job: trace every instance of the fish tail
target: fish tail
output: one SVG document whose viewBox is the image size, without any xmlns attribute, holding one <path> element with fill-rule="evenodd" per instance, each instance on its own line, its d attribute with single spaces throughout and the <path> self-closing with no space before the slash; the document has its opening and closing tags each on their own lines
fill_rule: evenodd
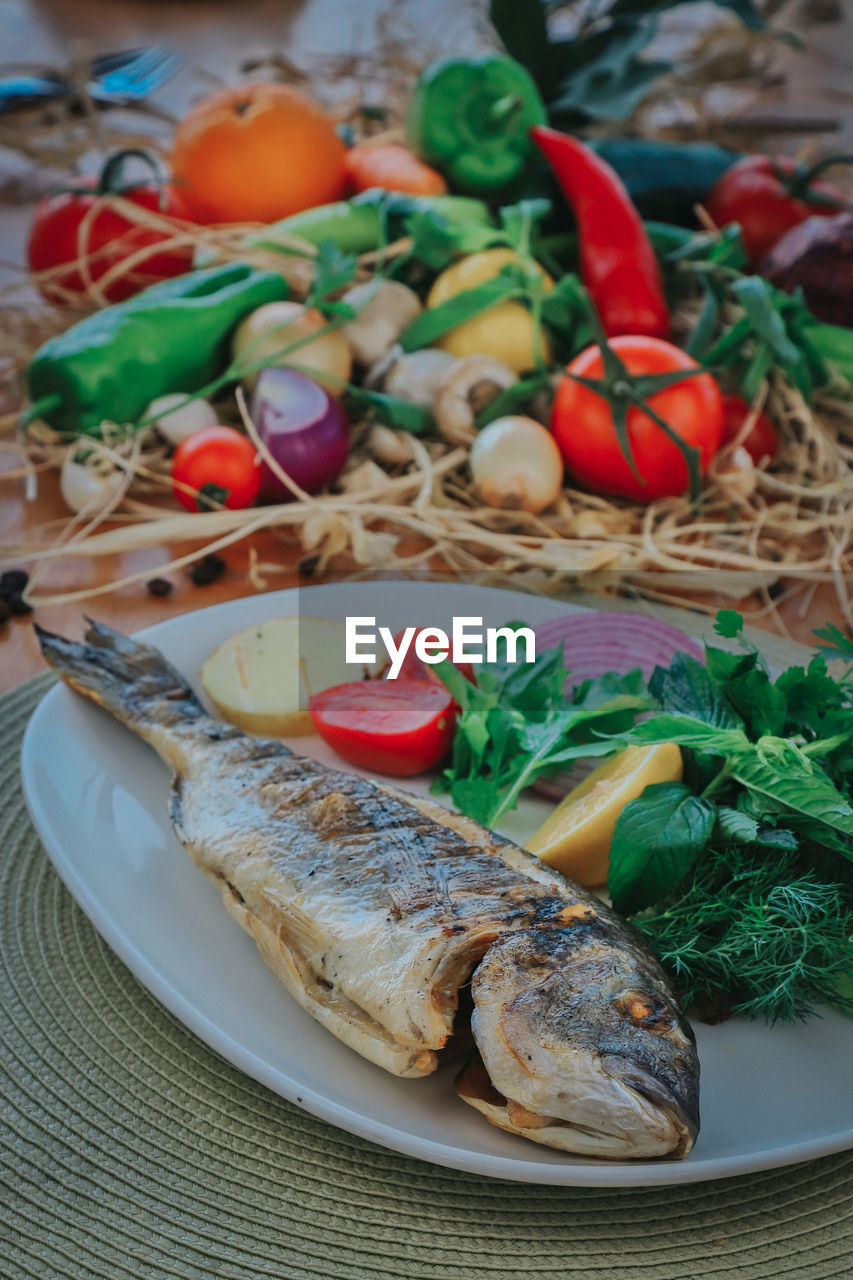
<svg viewBox="0 0 853 1280">
<path fill-rule="evenodd" d="M 151 646 L 124 636 L 103 624 L 87 619 L 88 626 L 84 643 L 75 642 L 35 626 L 42 652 L 46 660 L 68 685 L 106 710 L 160 750 L 163 732 L 168 738 L 181 725 L 205 717 L 206 713 L 186 680 Z"/>
</svg>

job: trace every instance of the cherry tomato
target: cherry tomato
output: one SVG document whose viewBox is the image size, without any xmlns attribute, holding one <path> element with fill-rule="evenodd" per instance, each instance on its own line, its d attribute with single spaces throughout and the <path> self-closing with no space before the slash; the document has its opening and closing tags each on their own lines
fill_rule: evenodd
<svg viewBox="0 0 853 1280">
<path fill-rule="evenodd" d="M 761 412 L 757 417 L 755 424 L 741 443 L 756 464 L 767 458 L 775 457 L 778 447 L 778 435 L 775 425 L 765 413 Z M 723 444 L 727 444 L 736 438 L 745 420 L 751 411 L 751 407 L 743 397 L 733 394 L 723 395 L 724 415 Z"/>
<path fill-rule="evenodd" d="M 172 460 L 173 491 L 179 502 L 189 511 L 210 509 L 203 499 L 206 495 L 230 509 L 240 509 L 250 506 L 259 495 L 261 484 L 261 470 L 255 448 L 247 438 L 234 428 L 222 425 L 214 425 L 195 432 L 178 445 Z M 180 488 L 179 483 L 200 491 L 199 497 Z"/>
<path fill-rule="evenodd" d="M 423 662 L 418 656 L 415 648 L 417 639 L 420 633 L 429 628 L 417 628 L 399 670 L 397 679 L 408 678 L 429 679 L 444 687 L 443 683 L 437 673 L 435 665 Z M 469 681 L 474 682 L 474 668 L 472 663 L 457 663 L 457 668 Z M 405 630 L 400 630 L 393 638 L 394 645 L 398 648 L 402 641 Z M 383 678 L 387 678 L 391 663 L 389 659 L 381 673 Z"/>
<path fill-rule="evenodd" d="M 750 154 L 738 161 L 721 175 L 704 202 L 711 217 L 719 227 L 732 222 L 740 224 L 744 246 L 751 266 L 757 266 L 784 233 L 811 216 L 831 216 L 845 208 L 846 197 L 839 188 L 828 182 L 812 180 L 810 176 L 829 162 L 825 161 L 811 170 L 805 169 L 789 158 Z"/>
<path fill-rule="evenodd" d="M 44 298 L 58 305 L 69 301 L 68 295 L 86 294 L 88 285 L 80 264 L 84 263 L 93 282 L 97 283 L 118 265 L 147 250 L 133 265 L 117 274 L 102 289 L 109 302 L 119 301 L 158 281 L 183 274 L 193 268 L 193 246 L 157 249 L 173 238 L 178 226 L 148 227 L 116 209 L 114 197 L 118 196 L 163 218 L 184 221 L 191 217 L 184 197 L 178 189 L 158 181 L 148 180 L 123 185 L 122 174 L 126 160 L 137 152 L 119 152 L 108 161 L 100 175 L 77 178 L 72 189 L 45 197 L 36 208 L 27 246 L 28 265 L 33 272 L 51 271 L 51 276 L 39 285 Z M 67 270 L 56 270 L 69 263 Z"/>
<path fill-rule="evenodd" d="M 448 691 L 436 681 L 409 677 L 394 681 L 378 680 L 357 681 L 333 687 L 309 698 L 309 710 L 318 732 L 325 742 L 345 759 L 365 769 L 396 776 L 411 776 L 434 766 L 449 751 L 455 726 L 455 707 Z"/>
<path fill-rule="evenodd" d="M 634 475 L 619 443 L 609 403 L 603 397 L 567 375 L 558 386 L 552 413 L 552 430 L 570 473 L 581 485 L 595 491 L 647 501 L 687 491 L 690 476 L 684 456 L 656 422 L 639 408 L 630 408 L 627 415 L 628 437 L 642 483 Z M 723 427 L 722 397 L 717 383 L 708 373 L 690 377 L 650 396 L 647 403 L 686 443 L 700 449 L 700 467 L 703 471 L 720 446 Z M 684 351 L 659 338 L 630 335 L 613 338 L 610 343 L 631 374 L 656 374 L 698 367 Z M 595 344 L 578 355 L 568 366 L 568 373 L 588 378 L 601 378 L 603 367 L 599 348 Z"/>
</svg>

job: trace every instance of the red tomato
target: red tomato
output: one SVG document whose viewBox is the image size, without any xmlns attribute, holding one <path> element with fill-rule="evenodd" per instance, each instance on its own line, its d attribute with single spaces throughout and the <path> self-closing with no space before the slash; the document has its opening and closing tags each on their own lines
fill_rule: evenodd
<svg viewBox="0 0 853 1280">
<path fill-rule="evenodd" d="M 396 776 L 411 776 L 434 766 L 450 748 L 455 725 L 455 707 L 448 691 L 436 681 L 407 677 L 395 681 L 377 680 L 358 681 L 336 686 L 313 696 L 309 701 L 309 710 L 318 732 L 325 742 L 345 759 L 365 769 Z"/>
<path fill-rule="evenodd" d="M 552 430 L 569 471 L 580 484 L 592 490 L 646 501 L 682 493 L 688 488 L 689 476 L 684 455 L 657 424 L 639 408 L 629 408 L 627 419 L 630 446 L 643 484 L 633 473 L 619 443 L 610 408 L 605 398 L 568 376 L 558 386 L 552 413 Z M 703 471 L 720 446 L 723 427 L 722 397 L 716 381 L 707 373 L 686 379 L 649 397 L 649 404 L 686 443 L 700 449 L 700 466 Z M 620 336 L 609 342 L 631 374 L 656 374 L 698 367 L 687 354 L 664 340 L 645 336 Z M 588 378 L 600 378 L 604 369 L 599 348 L 594 344 L 578 355 L 568 366 L 568 373 Z"/>
<path fill-rule="evenodd" d="M 194 511 L 207 509 L 203 499 L 204 493 L 230 509 L 240 509 L 250 506 L 259 495 L 261 484 L 261 470 L 255 448 L 247 438 L 234 428 L 222 425 L 214 425 L 195 432 L 178 445 L 172 460 L 173 491 L 178 500 L 187 510 Z M 202 492 L 200 498 L 179 488 L 178 483 Z"/>
<path fill-rule="evenodd" d="M 122 186 L 118 184 L 128 153 L 121 152 L 109 160 L 100 175 L 75 179 L 74 189 L 45 197 L 36 208 L 27 246 L 28 265 L 33 272 L 51 271 L 51 276 L 39 286 L 45 299 L 58 304 L 69 301 L 67 295 L 87 293 L 87 281 L 80 269 L 84 264 L 95 284 L 122 262 L 147 250 L 132 266 L 113 277 L 102 291 L 111 303 L 124 299 L 153 283 L 185 273 L 194 265 L 192 245 L 164 250 L 157 248 L 172 239 L 179 227 L 149 228 L 115 208 L 115 196 L 169 219 L 189 220 L 190 213 L 183 195 L 175 187 L 149 180 Z M 68 263 L 68 270 L 55 270 Z"/>
<path fill-rule="evenodd" d="M 760 412 L 753 427 L 741 443 L 756 464 L 768 457 L 774 457 L 778 448 L 778 435 L 775 425 L 765 413 Z M 751 407 L 743 397 L 733 394 L 725 394 L 723 398 L 724 416 L 723 444 L 727 444 L 736 438 L 745 420 L 751 411 Z"/>
<path fill-rule="evenodd" d="M 401 665 L 397 679 L 409 678 L 430 679 L 444 686 L 436 671 L 435 665 L 423 662 L 418 656 L 415 647 L 418 635 L 429 628 L 417 628 L 405 657 Z M 469 681 L 474 682 L 474 669 L 472 663 L 458 663 L 457 668 Z M 401 630 L 393 637 L 394 645 L 399 647 L 405 631 Z M 388 678 L 388 672 L 391 664 L 389 659 L 381 673 L 383 678 Z"/>
<path fill-rule="evenodd" d="M 745 156 L 723 173 L 710 192 L 705 203 L 711 218 L 720 227 L 732 222 L 740 224 L 745 251 L 751 264 L 755 267 L 785 233 L 811 216 L 831 216 L 845 208 L 846 197 L 839 188 L 828 182 L 808 181 L 808 172 L 789 158 L 758 155 Z"/>
</svg>

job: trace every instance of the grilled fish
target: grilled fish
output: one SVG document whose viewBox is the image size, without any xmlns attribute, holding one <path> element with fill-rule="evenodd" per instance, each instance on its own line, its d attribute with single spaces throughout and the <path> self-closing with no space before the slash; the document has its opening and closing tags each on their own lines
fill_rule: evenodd
<svg viewBox="0 0 853 1280">
<path fill-rule="evenodd" d="M 698 1133 L 698 1064 L 693 1037 L 661 971 L 635 932 L 593 897 L 508 841 L 433 802 L 300 758 L 279 741 L 256 738 L 208 715 L 185 680 L 155 649 L 92 622 L 83 645 L 37 629 L 44 656 L 70 686 L 105 708 L 153 747 L 172 771 L 171 817 L 178 838 L 217 887 L 230 914 L 253 936 L 263 957 L 295 999 L 339 1039 L 376 1064 L 401 1077 L 431 1073 L 453 1034 L 460 989 L 474 973 L 472 1028 L 477 1050 L 457 1085 L 461 1096 L 503 1128 L 568 1151 L 612 1157 L 683 1156 Z"/>
</svg>

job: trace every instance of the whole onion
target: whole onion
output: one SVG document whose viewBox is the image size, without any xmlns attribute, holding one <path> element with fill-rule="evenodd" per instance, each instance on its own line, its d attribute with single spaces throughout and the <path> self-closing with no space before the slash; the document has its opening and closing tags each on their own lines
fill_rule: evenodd
<svg viewBox="0 0 853 1280">
<path fill-rule="evenodd" d="M 761 265 L 761 274 L 782 290 L 789 292 L 800 289 L 811 312 L 821 321 L 853 327 L 853 213 L 842 213 L 831 217 L 813 216 L 789 231 L 776 243 Z"/>
<path fill-rule="evenodd" d="M 251 402 L 251 415 L 261 439 L 277 463 L 299 487 L 309 492 L 320 490 L 337 475 L 346 461 L 349 443 L 347 420 L 338 402 L 314 380 L 297 371 L 273 366 L 260 374 Z M 267 464 L 262 461 L 262 497 L 273 500 L 287 499 L 294 496 Z"/>
</svg>

